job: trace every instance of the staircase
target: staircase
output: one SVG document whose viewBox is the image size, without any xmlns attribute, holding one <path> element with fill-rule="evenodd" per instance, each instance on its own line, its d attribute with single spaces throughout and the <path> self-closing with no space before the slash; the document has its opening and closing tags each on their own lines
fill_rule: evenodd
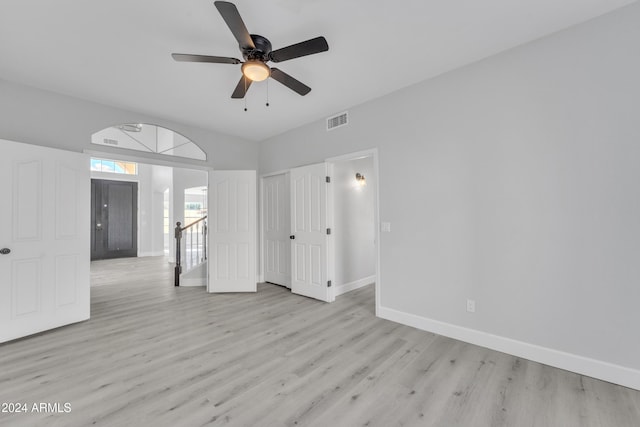
<svg viewBox="0 0 640 427">
<path fill-rule="evenodd" d="M 196 276 L 202 276 L 202 271 L 206 269 L 207 251 L 207 217 L 206 215 L 184 227 L 183 228 L 181 222 L 177 222 L 175 227 L 176 255 L 176 262 L 174 272 L 174 286 L 180 286 L 180 279 L 182 274 L 186 275 L 190 272 L 197 272 Z"/>
</svg>

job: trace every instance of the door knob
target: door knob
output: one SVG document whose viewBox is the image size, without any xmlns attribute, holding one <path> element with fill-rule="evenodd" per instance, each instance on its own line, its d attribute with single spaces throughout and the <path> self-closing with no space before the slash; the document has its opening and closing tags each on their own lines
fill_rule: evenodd
<svg viewBox="0 0 640 427">
<path fill-rule="evenodd" d="M 291 235 L 288 237 L 292 240 L 295 239 L 295 235 Z"/>
<path fill-rule="evenodd" d="M 8 248 L 3 248 L 1 249 L 0 250 L 0 254 L 5 255 L 9 254 L 12 251 Z"/>
</svg>

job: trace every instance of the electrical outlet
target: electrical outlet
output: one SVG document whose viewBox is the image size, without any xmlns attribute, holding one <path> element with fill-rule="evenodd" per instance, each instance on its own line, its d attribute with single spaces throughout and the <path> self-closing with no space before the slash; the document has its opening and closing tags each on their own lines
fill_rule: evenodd
<svg viewBox="0 0 640 427">
<path fill-rule="evenodd" d="M 391 223 L 389 222 L 382 222 L 381 225 L 381 231 L 384 232 L 390 232 L 391 230 Z"/>
<path fill-rule="evenodd" d="M 469 299 L 467 299 L 467 312 L 474 313 L 475 313 L 476 308 L 476 304 L 475 300 Z"/>
</svg>

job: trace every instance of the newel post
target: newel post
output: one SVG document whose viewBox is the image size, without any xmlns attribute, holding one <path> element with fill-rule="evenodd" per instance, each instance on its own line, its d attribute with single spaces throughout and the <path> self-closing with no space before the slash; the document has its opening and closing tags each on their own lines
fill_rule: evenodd
<svg viewBox="0 0 640 427">
<path fill-rule="evenodd" d="M 182 271 L 181 266 L 181 243 L 182 233 L 181 222 L 176 222 L 175 233 L 176 246 L 175 257 L 176 260 L 174 272 L 174 286 L 179 286 L 180 282 L 180 275 Z"/>
</svg>

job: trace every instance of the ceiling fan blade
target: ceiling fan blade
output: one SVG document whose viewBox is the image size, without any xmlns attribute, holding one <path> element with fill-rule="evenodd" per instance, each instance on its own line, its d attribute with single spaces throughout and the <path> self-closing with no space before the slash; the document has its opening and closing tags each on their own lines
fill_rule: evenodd
<svg viewBox="0 0 640 427">
<path fill-rule="evenodd" d="M 239 99 L 244 98 L 252 82 L 251 80 L 242 75 L 242 76 L 235 89 L 231 97 L 231 98 L 235 99 Z"/>
<path fill-rule="evenodd" d="M 239 44 L 242 49 L 255 49 L 255 45 L 235 5 L 232 3 L 224 1 L 215 1 L 214 3 L 216 7 Z"/>
<path fill-rule="evenodd" d="M 324 37 L 317 37 L 312 39 L 288 46 L 271 52 L 270 57 L 273 62 L 279 62 L 326 51 L 329 49 L 327 41 Z"/>
<path fill-rule="evenodd" d="M 307 94 L 311 91 L 311 88 L 294 78 L 280 70 L 276 68 L 271 68 L 271 77 L 285 86 L 289 88 L 299 94 L 303 96 Z"/>
<path fill-rule="evenodd" d="M 227 57 L 209 56 L 203 55 L 185 54 L 173 53 L 172 56 L 175 61 L 186 62 L 192 62 L 215 63 L 238 64 L 242 63 L 239 59 Z"/>
</svg>

